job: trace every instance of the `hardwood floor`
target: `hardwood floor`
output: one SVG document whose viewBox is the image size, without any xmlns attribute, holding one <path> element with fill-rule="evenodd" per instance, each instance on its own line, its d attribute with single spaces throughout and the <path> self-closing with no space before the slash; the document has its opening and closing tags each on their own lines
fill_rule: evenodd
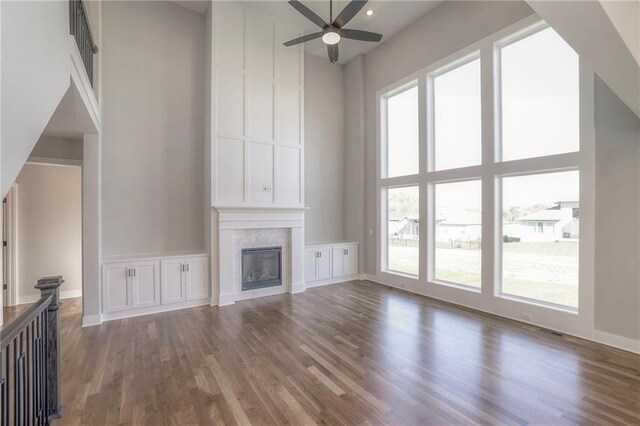
<svg viewBox="0 0 640 426">
<path fill-rule="evenodd" d="M 62 309 L 62 401 L 67 410 L 59 424 L 107 425 L 124 424 L 294 424 L 393 424 L 404 425 L 427 424 L 640 424 L 640 356 L 574 338 L 553 336 L 516 322 L 504 320 L 363 281 L 352 282 L 310 289 L 300 295 L 284 295 L 252 300 L 221 308 L 203 307 L 109 322 L 97 327 L 81 328 L 80 299 L 66 300 Z"/>
</svg>

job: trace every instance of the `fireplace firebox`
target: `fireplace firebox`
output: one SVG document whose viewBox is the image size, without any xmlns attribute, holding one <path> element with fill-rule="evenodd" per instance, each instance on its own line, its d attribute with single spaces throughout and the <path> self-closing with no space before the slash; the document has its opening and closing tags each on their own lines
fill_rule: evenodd
<svg viewBox="0 0 640 426">
<path fill-rule="evenodd" d="M 242 289 L 243 291 L 282 285 L 281 266 L 282 247 L 267 247 L 263 248 L 258 248 L 242 249 Z"/>
</svg>

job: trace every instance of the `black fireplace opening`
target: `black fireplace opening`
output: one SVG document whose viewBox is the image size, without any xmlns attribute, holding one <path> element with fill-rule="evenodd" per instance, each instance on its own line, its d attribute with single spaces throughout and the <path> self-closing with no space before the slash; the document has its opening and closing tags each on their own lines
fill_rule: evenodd
<svg viewBox="0 0 640 426">
<path fill-rule="evenodd" d="M 281 257 L 282 247 L 267 247 L 261 248 L 242 249 L 242 289 L 243 291 L 282 285 L 281 272 Z"/>
</svg>

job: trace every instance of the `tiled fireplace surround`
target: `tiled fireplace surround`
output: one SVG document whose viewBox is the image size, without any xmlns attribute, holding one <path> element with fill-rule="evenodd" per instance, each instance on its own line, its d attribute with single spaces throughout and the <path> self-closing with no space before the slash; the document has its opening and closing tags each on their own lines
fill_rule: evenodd
<svg viewBox="0 0 640 426">
<path fill-rule="evenodd" d="M 218 208 L 213 210 L 212 249 L 212 305 L 224 306 L 233 304 L 237 301 L 283 293 L 296 293 L 304 291 L 304 209 L 300 208 Z M 241 264 L 241 250 L 247 248 L 273 247 L 282 246 L 282 286 L 242 291 Z"/>
</svg>

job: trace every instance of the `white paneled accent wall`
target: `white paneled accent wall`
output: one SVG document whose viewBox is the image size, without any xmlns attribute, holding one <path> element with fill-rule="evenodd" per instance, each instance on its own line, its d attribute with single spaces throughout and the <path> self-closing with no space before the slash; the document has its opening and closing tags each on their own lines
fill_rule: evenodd
<svg viewBox="0 0 640 426">
<path fill-rule="evenodd" d="M 304 207 L 304 160 L 303 95 L 304 58 L 302 47 L 284 47 L 282 43 L 301 34 L 300 29 L 275 20 L 269 16 L 235 2 L 212 2 L 212 101 L 211 198 L 213 207 L 271 206 L 276 207 Z"/>
</svg>

